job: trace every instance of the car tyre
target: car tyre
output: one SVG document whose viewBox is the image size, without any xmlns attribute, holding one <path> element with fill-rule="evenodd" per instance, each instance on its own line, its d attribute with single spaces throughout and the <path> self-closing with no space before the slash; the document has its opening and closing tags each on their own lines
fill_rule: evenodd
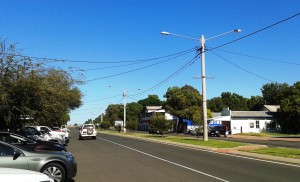
<svg viewBox="0 0 300 182">
<path fill-rule="evenodd" d="M 79 140 L 82 140 L 82 138 L 80 134 L 79 136 Z"/>
<path fill-rule="evenodd" d="M 96 139 L 96 136 L 93 136 L 92 139 Z"/>
<path fill-rule="evenodd" d="M 48 176 L 56 182 L 64 182 L 66 177 L 66 173 L 64 167 L 63 169 L 62 165 L 55 163 L 50 163 L 46 165 L 42 168 L 41 172 L 47 175 Z"/>
</svg>

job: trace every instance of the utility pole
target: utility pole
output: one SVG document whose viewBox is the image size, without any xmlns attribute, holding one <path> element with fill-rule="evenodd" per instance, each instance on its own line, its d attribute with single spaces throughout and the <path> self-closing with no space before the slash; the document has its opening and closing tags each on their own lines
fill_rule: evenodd
<svg viewBox="0 0 300 182">
<path fill-rule="evenodd" d="M 204 35 L 201 35 L 200 42 L 201 48 L 201 60 L 202 76 L 202 89 L 203 111 L 203 141 L 208 141 L 208 136 L 207 119 L 207 112 L 206 89 L 206 85 L 205 62 L 205 58 L 204 54 L 205 50 L 205 40 Z"/>
<path fill-rule="evenodd" d="M 126 92 L 125 88 L 123 92 L 124 102 L 124 119 L 123 123 L 124 133 L 126 133 Z"/>
<path fill-rule="evenodd" d="M 208 137 L 207 118 L 207 114 L 206 87 L 205 65 L 205 58 L 204 54 L 205 50 L 205 41 L 219 37 L 229 33 L 234 32 L 238 33 L 242 31 L 239 29 L 235 29 L 230 31 L 205 39 L 204 36 L 205 35 L 201 35 L 200 39 L 198 39 L 191 37 L 186 36 L 172 33 L 166 32 L 164 31 L 160 33 L 163 35 L 171 35 L 179 37 L 193 40 L 200 41 L 200 46 L 201 46 L 200 50 L 201 56 L 201 67 L 202 77 L 201 75 L 202 81 L 202 88 L 203 106 L 203 119 L 204 123 L 203 128 L 204 132 L 203 133 L 203 139 L 204 141 L 208 141 Z"/>
</svg>

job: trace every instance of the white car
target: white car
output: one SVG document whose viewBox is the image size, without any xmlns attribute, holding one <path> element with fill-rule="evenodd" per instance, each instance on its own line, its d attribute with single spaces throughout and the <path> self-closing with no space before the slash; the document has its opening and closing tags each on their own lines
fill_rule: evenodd
<svg viewBox="0 0 300 182">
<path fill-rule="evenodd" d="M 35 127 L 38 131 L 48 133 L 52 135 L 53 136 L 58 136 L 62 137 L 65 141 L 65 143 L 68 143 L 69 139 L 69 134 L 68 130 L 59 130 L 55 131 L 50 128 L 51 127 L 45 126 L 35 126 Z"/>
<path fill-rule="evenodd" d="M 84 124 L 80 127 L 79 132 L 79 140 L 83 139 L 84 138 L 91 137 L 92 139 L 96 139 L 97 133 L 96 128 L 95 130 L 95 125 L 93 124 Z"/>
<path fill-rule="evenodd" d="M 47 175 L 39 172 L 22 169 L 6 168 L 0 168 L 0 177 L 1 181 L 6 182 L 10 181 L 11 182 L 54 182 L 54 180 L 49 178 Z"/>
</svg>

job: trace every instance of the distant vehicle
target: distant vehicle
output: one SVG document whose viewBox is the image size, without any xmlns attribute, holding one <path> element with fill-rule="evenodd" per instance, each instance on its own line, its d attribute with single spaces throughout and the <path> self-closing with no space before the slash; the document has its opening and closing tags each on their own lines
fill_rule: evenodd
<svg viewBox="0 0 300 182">
<path fill-rule="evenodd" d="M 35 171 L 43 173 L 47 175 L 56 182 L 63 182 L 76 176 L 77 172 L 77 164 L 74 157 L 72 153 L 68 152 L 56 151 L 30 151 L 26 149 L 21 148 L 17 146 L 0 141 L 0 167 L 23 169 Z"/>
<path fill-rule="evenodd" d="M 95 128 L 94 124 L 84 124 L 80 127 L 79 132 L 79 140 L 83 139 L 84 138 L 89 138 L 91 137 L 92 139 L 96 139 L 97 133 L 96 129 Z"/>
<path fill-rule="evenodd" d="M 211 127 L 208 132 L 208 136 L 214 136 L 221 137 L 219 136 L 224 135 L 226 138 L 227 136 L 226 126 L 213 126 L 215 127 Z"/>
<path fill-rule="evenodd" d="M 58 143 L 46 141 L 37 140 L 37 141 L 31 139 L 23 136 L 12 133 L 6 132 L 0 132 L 0 141 L 16 145 L 22 148 L 25 148 L 32 151 L 42 150 L 59 151 L 67 151 L 65 146 Z"/>
<path fill-rule="evenodd" d="M 11 168 L 0 168 L 0 177 L 1 181 L 22 182 L 54 182 L 54 180 L 49 178 L 47 175 L 42 173 L 28 170 Z"/>
</svg>

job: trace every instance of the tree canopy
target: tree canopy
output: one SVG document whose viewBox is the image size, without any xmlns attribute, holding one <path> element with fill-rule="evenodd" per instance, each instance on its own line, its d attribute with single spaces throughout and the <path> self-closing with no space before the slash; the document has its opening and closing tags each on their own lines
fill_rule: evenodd
<svg viewBox="0 0 300 182">
<path fill-rule="evenodd" d="M 183 124 L 183 119 L 193 120 L 197 124 L 203 123 L 202 104 L 202 97 L 198 91 L 194 88 L 192 86 L 186 85 L 180 88 L 179 87 L 175 87 L 169 88 L 164 96 L 166 99 L 166 103 L 165 107 L 167 111 L 168 111 L 173 115 L 177 116 L 180 120 L 177 129 L 181 133 L 183 129 L 182 122 Z M 207 111 L 208 117 L 212 117 L 212 114 L 210 110 Z"/>
<path fill-rule="evenodd" d="M 54 122 L 60 124 L 66 124 L 69 119 L 68 113 L 81 105 L 81 97 L 82 95 L 78 88 L 74 86 L 77 82 L 68 73 L 62 70 L 51 68 L 46 68 L 41 64 L 37 63 L 26 57 L 18 56 L 19 52 L 15 47 L 15 45 L 10 45 L 7 49 L 4 41 L 0 45 L 0 73 L 0 120 L 2 127 L 11 125 L 20 124 L 30 121 L 49 126 Z"/>
</svg>

